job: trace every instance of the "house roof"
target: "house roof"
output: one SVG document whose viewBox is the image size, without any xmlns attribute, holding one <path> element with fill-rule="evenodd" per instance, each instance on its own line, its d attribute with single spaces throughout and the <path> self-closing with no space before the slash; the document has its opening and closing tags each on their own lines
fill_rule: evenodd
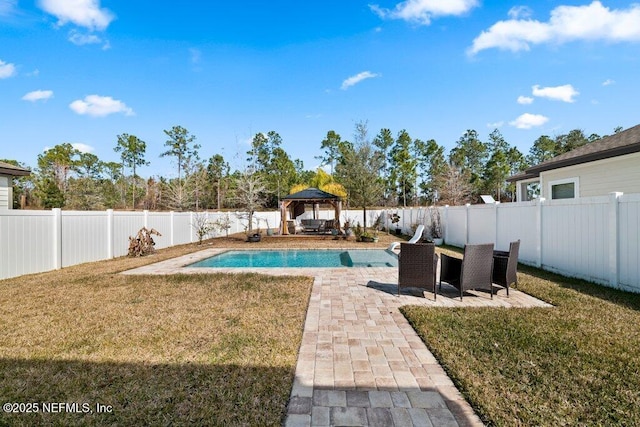
<svg viewBox="0 0 640 427">
<path fill-rule="evenodd" d="M 624 155 L 633 153 L 640 152 L 640 124 L 610 136 L 605 137 L 597 141 L 586 144 L 575 149 L 533 166 L 518 174 L 511 176 L 506 180 L 511 182 L 538 177 L 541 172 L 585 163 Z"/>
<path fill-rule="evenodd" d="M 11 164 L 0 161 L 0 175 L 19 176 L 25 176 L 30 175 L 31 171 Z"/>
<path fill-rule="evenodd" d="M 296 193 L 283 197 L 283 199 L 288 200 L 296 200 L 315 201 L 334 200 L 338 200 L 342 199 L 339 196 L 320 190 L 316 188 L 310 187 Z"/>
</svg>

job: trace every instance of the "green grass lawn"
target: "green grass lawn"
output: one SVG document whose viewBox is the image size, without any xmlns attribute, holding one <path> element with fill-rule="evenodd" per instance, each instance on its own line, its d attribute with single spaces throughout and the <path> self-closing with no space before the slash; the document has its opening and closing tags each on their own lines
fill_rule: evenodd
<svg viewBox="0 0 640 427">
<path fill-rule="evenodd" d="M 160 251 L 151 257 L 134 259 L 125 258 L 81 265 L 57 271 L 0 281 L 0 327 L 3 333 L 0 343 L 0 405 L 9 402 L 30 404 L 23 409 L 39 407 L 38 413 L 16 414 L 0 411 L 0 425 L 21 426 L 44 425 L 280 425 L 286 412 L 312 283 L 312 279 L 299 277 L 273 277 L 251 274 L 221 275 L 129 276 L 117 274 L 124 270 L 202 249 L 189 245 Z M 43 403 L 78 403 L 78 407 L 45 414 Z M 96 404 L 111 406 L 111 412 L 98 413 Z"/>
<path fill-rule="evenodd" d="M 640 425 L 640 295 L 626 293 L 530 268 L 519 266 L 520 290 L 553 304 L 555 308 L 515 309 L 428 308 L 412 306 L 401 308 L 403 312 L 485 423 L 500 426 L 535 425 L 555 426 L 570 425 Z"/>
</svg>

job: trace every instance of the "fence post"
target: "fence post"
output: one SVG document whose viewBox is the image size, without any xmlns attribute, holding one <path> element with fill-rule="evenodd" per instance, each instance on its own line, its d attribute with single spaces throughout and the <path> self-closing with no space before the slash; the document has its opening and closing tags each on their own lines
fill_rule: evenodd
<svg viewBox="0 0 640 427">
<path fill-rule="evenodd" d="M 469 243 L 470 239 L 470 229 L 469 225 L 470 219 L 470 210 L 471 204 L 467 203 L 465 206 L 465 245 Z"/>
<path fill-rule="evenodd" d="M 494 210 L 494 224 L 495 228 L 494 243 L 494 247 L 498 245 L 499 240 L 498 235 L 499 231 L 498 216 L 498 208 L 500 203 L 499 201 L 495 201 L 493 206 Z"/>
<path fill-rule="evenodd" d="M 609 195 L 608 220 L 609 224 L 609 237 L 608 248 L 609 260 L 608 264 L 609 274 L 609 282 L 611 287 L 618 288 L 619 282 L 618 248 L 619 234 L 619 223 L 618 219 L 619 203 L 619 198 L 624 194 L 621 192 L 611 192 Z"/>
<path fill-rule="evenodd" d="M 194 214 L 191 210 L 189 213 L 190 214 L 189 219 L 189 227 L 190 243 L 193 243 L 194 241 L 193 229 L 194 221 Z"/>
<path fill-rule="evenodd" d="M 543 210 L 545 198 L 540 197 L 536 199 L 536 218 L 535 222 L 536 232 L 536 259 L 535 264 L 539 269 L 542 265 L 543 247 L 543 228 L 542 224 L 543 218 Z"/>
<path fill-rule="evenodd" d="M 175 220 L 174 211 L 170 211 L 170 246 L 174 246 L 175 245 L 174 240 L 174 224 Z"/>
<path fill-rule="evenodd" d="M 143 224 L 145 228 L 149 228 L 148 225 L 148 217 L 149 211 L 147 210 L 143 210 Z"/>
<path fill-rule="evenodd" d="M 54 269 L 62 269 L 62 217 L 60 208 L 52 208 L 53 220 L 53 253 Z"/>
<path fill-rule="evenodd" d="M 113 209 L 107 209 L 106 214 L 107 212 L 107 258 L 110 259 L 114 258 L 114 232 L 113 228 L 114 224 L 114 213 Z"/>
<path fill-rule="evenodd" d="M 444 220 L 443 240 L 445 244 L 448 242 L 448 237 L 449 221 L 448 217 L 449 213 L 449 205 L 445 205 L 444 208 L 444 216 L 443 214 Z"/>
</svg>

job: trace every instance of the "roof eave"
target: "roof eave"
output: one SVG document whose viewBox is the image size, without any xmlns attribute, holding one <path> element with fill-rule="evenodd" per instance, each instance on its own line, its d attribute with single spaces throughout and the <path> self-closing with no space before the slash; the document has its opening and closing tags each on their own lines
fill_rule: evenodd
<svg viewBox="0 0 640 427">
<path fill-rule="evenodd" d="M 613 148 L 608 150 L 591 153 L 576 157 L 541 164 L 527 169 L 525 173 L 538 173 L 550 170 L 596 161 L 620 156 L 640 152 L 640 142 L 620 147 Z"/>
<path fill-rule="evenodd" d="M 22 169 L 4 168 L 0 167 L 0 175 L 19 176 L 27 176 L 31 174 L 31 171 Z"/>
<path fill-rule="evenodd" d="M 541 172 L 582 164 L 594 161 L 606 159 L 640 152 L 640 142 L 593 153 L 589 153 L 581 156 L 553 161 L 551 160 L 531 167 L 527 169 L 522 173 L 509 177 L 506 181 L 511 182 L 538 177 Z"/>
</svg>

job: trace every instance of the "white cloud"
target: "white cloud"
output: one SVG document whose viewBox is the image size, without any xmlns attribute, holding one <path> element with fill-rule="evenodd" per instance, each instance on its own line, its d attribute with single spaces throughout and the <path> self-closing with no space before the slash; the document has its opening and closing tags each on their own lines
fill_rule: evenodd
<svg viewBox="0 0 640 427">
<path fill-rule="evenodd" d="M 525 96 L 520 96 L 517 98 L 517 102 L 518 104 L 527 105 L 531 104 L 534 102 L 534 98 L 529 97 Z"/>
<path fill-rule="evenodd" d="M 478 0 L 449 0 L 445 1 L 439 0 L 407 0 L 397 4 L 393 9 L 383 8 L 377 5 L 369 5 L 370 9 L 383 19 L 399 19 L 424 25 L 430 25 L 432 17 L 446 16 L 451 15 L 458 16 L 466 13 L 478 5 Z"/>
<path fill-rule="evenodd" d="M 134 111 L 121 101 L 113 99 L 111 96 L 88 95 L 82 100 L 74 100 L 69 106 L 75 113 L 82 115 L 87 115 L 95 117 L 102 117 L 116 113 L 123 113 L 128 116 L 134 115 Z"/>
<path fill-rule="evenodd" d="M 340 88 L 343 90 L 349 89 L 348 88 L 357 84 L 366 79 L 378 77 L 381 75 L 374 73 L 369 72 L 371 71 L 364 71 L 348 78 L 344 80 Z"/>
<path fill-rule="evenodd" d="M 25 94 L 22 98 L 22 100 L 29 101 L 33 102 L 41 100 L 46 100 L 52 97 L 53 97 L 53 91 L 49 90 L 36 90 Z"/>
<path fill-rule="evenodd" d="M 575 102 L 574 97 L 580 94 L 578 91 L 574 89 L 572 85 L 567 84 L 562 86 L 552 87 L 546 87 L 542 88 L 538 85 L 534 85 L 532 88 L 532 94 L 537 97 L 539 97 L 571 103 Z"/>
<path fill-rule="evenodd" d="M 86 144 L 80 143 L 71 143 L 71 146 L 75 149 L 83 153 L 89 153 L 94 152 L 95 148 Z M 54 147 L 46 146 L 43 148 L 43 152 L 45 152 L 53 148 Z"/>
<path fill-rule="evenodd" d="M 15 65 L 11 63 L 7 63 L 1 60 L 0 61 L 0 79 L 8 78 L 14 76 L 16 73 L 16 69 Z"/>
<path fill-rule="evenodd" d="M 13 14 L 15 10 L 17 4 L 17 0 L 0 0 L 0 16 L 9 16 Z"/>
<path fill-rule="evenodd" d="M 609 79 L 605 80 L 602 84 L 604 86 L 608 86 L 616 83 L 615 82 L 615 81 L 611 79 Z"/>
<path fill-rule="evenodd" d="M 528 113 L 524 113 L 517 118 L 513 121 L 509 122 L 510 125 L 515 127 L 519 129 L 530 129 L 534 127 L 540 126 L 546 123 L 550 119 L 542 115 Z"/>
<path fill-rule="evenodd" d="M 74 24 L 88 29 L 92 31 L 97 30 L 105 30 L 115 17 L 108 9 L 100 8 L 100 0 L 40 0 L 39 5 L 44 11 L 58 17 L 58 25 L 62 26 L 70 22 Z"/>
<path fill-rule="evenodd" d="M 79 151 L 83 153 L 90 153 L 94 151 L 94 147 L 88 145 L 83 143 L 71 143 L 72 147 Z"/>
<path fill-rule="evenodd" d="M 496 129 L 496 128 L 500 128 L 505 125 L 503 121 L 499 121 L 497 122 L 491 123 L 487 123 L 487 128 Z"/>
<path fill-rule="evenodd" d="M 620 42 L 640 42 L 640 4 L 633 4 L 627 9 L 611 9 L 603 6 L 600 1 L 593 1 L 590 5 L 580 6 L 559 6 L 552 10 L 549 22 L 541 22 L 536 20 L 515 18 L 503 21 L 499 21 L 475 38 L 467 53 L 473 55 L 484 49 L 496 48 L 513 51 L 530 50 L 531 45 L 546 43 L 553 43 L 560 44 L 577 40 L 601 40 L 613 43 Z"/>
<path fill-rule="evenodd" d="M 74 44 L 77 45 L 98 44 L 104 41 L 98 36 L 94 34 L 82 34 L 74 30 L 72 30 L 69 34 L 68 40 Z"/>
<path fill-rule="evenodd" d="M 532 15 L 532 11 L 529 7 L 525 6 L 513 6 L 508 12 L 509 17 L 512 19 L 517 19 L 528 18 Z"/>
</svg>

